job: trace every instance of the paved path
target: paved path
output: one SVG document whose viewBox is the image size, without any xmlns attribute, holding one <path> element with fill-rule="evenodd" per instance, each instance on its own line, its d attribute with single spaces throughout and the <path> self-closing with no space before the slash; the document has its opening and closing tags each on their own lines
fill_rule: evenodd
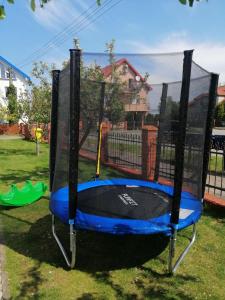
<svg viewBox="0 0 225 300">
<path fill-rule="evenodd" d="M 1 244 L 0 248 L 1 246 L 0 253 L 0 300 L 1 300 L 5 299 L 3 297 L 3 281 L 2 283 L 3 273 L 2 275 L 3 271 L 2 261 L 3 259 L 3 254 L 2 249 L 3 251 L 2 247 L 3 247 Z"/>
<path fill-rule="evenodd" d="M 0 300 L 5 300 L 10 299 L 10 298 L 7 281 L 7 277 L 5 271 L 4 273 L 5 258 L 5 254 L 4 250 L 3 241 L 4 237 L 2 235 L 3 230 L 2 228 L 1 219 L 0 221 Z"/>
<path fill-rule="evenodd" d="M 0 140 L 19 140 L 25 138 L 23 136 L 17 135 L 0 135 Z"/>
</svg>

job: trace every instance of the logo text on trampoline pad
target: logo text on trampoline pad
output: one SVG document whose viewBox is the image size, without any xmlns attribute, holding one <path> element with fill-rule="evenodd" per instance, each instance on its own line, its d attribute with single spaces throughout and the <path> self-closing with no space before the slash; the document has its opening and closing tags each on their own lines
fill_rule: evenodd
<svg viewBox="0 0 225 300">
<path fill-rule="evenodd" d="M 125 194 L 119 194 L 118 196 L 122 201 L 125 205 L 138 206 L 138 205 L 133 198 L 128 195 L 129 194 L 123 193 Z"/>
</svg>

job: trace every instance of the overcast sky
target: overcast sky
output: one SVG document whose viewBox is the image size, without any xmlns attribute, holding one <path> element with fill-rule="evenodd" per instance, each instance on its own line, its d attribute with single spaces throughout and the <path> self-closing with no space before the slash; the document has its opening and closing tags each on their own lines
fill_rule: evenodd
<svg viewBox="0 0 225 300">
<path fill-rule="evenodd" d="M 6 4 L 7 19 L 0 22 L 0 55 L 4 57 L 30 75 L 33 61 L 41 60 L 51 62 L 60 63 L 68 57 L 68 49 L 72 47 L 72 41 L 74 37 L 79 37 L 82 50 L 93 52 L 105 52 L 105 43 L 113 38 L 116 40 L 116 51 L 124 53 L 135 52 L 142 53 L 175 52 L 187 49 L 195 49 L 194 60 L 208 70 L 222 74 L 220 82 L 225 82 L 225 0 L 214 0 L 202 1 L 191 8 L 179 4 L 178 0 L 108 0 L 102 1 L 102 6 L 98 8 L 93 0 L 53 0 L 43 9 L 39 8 L 33 13 L 30 9 L 27 1 L 17 0 L 15 5 Z"/>
</svg>

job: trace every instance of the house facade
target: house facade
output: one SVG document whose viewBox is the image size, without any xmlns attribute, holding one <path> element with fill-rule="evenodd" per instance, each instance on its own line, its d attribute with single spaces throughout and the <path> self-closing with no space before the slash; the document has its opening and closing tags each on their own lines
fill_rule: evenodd
<svg viewBox="0 0 225 300">
<path fill-rule="evenodd" d="M 114 72 L 119 76 L 120 80 L 124 85 L 124 89 L 123 94 L 121 98 L 123 102 L 125 111 L 129 117 L 128 123 L 132 123 L 129 127 L 136 127 L 136 125 L 132 125 L 138 123 L 138 127 L 142 127 L 143 122 L 145 116 L 149 110 L 149 106 L 148 104 L 147 97 L 151 89 L 150 85 L 146 81 L 146 80 L 129 62 L 125 57 L 115 62 L 114 67 Z M 103 68 L 102 67 L 102 72 L 105 78 L 106 82 L 111 82 L 112 78 L 112 65 L 109 65 Z"/>
<path fill-rule="evenodd" d="M 10 84 L 11 81 L 14 86 L 15 86 L 17 94 L 17 98 L 19 98 L 26 90 L 28 86 L 29 80 L 30 82 L 30 77 L 7 60 L 1 56 L 0 57 L 0 104 L 3 105 L 7 105 L 7 99 L 6 94 L 7 96 L 7 90 Z"/>
</svg>

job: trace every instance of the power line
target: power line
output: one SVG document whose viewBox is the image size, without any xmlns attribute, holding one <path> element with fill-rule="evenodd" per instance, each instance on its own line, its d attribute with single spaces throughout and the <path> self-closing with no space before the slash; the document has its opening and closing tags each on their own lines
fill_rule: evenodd
<svg viewBox="0 0 225 300">
<path fill-rule="evenodd" d="M 76 26 L 76 31 L 71 31 L 70 29 L 69 33 L 78 34 L 76 33 L 80 32 L 90 25 L 91 23 L 89 20 L 87 23 L 87 20 L 81 20 L 79 23 L 78 30 Z M 96 16 L 95 18 L 91 20 L 92 22 L 95 21 L 100 18 L 100 17 L 111 9 L 122 1 L 123 0 L 120 0 L 110 6 L 108 9 L 106 5 L 104 6 L 106 7 L 102 7 L 102 9 L 103 11 L 103 8 L 107 8 L 107 9 L 104 10 L 101 14 Z M 33 60 L 37 59 L 41 57 L 47 53 L 51 48 L 54 45 L 51 45 L 45 49 L 42 50 L 44 51 L 43 53 L 38 55 L 31 60 Z M 70 36 L 65 38 L 62 37 L 62 38 L 53 44 L 55 45 L 56 47 L 58 43 L 59 47 L 64 42 L 70 38 Z M 92 14 L 88 14 L 92 17 L 97 14 L 95 13 L 90 13 Z M 28 65 L 32 62 L 32 61 L 23 65 L 23 66 Z M 107 4 L 113 1 L 111 0 L 109 0 Z"/>
<path fill-rule="evenodd" d="M 61 31 L 54 36 L 48 41 L 42 45 L 43 46 L 39 48 L 29 55 L 28 56 L 27 58 L 23 59 L 19 65 L 19 66 L 23 64 L 24 62 L 28 60 L 34 55 L 44 48 L 45 47 L 49 47 L 50 44 L 54 42 L 54 40 L 58 38 L 59 36 L 64 34 L 70 27 L 74 25 L 74 22 L 78 22 L 76 21 L 80 19 L 80 17 L 81 17 L 87 12 L 94 6 L 96 7 L 96 1 L 94 1 L 94 3 L 90 6 L 77 17 L 73 19 L 73 21 L 69 24 Z"/>
<path fill-rule="evenodd" d="M 106 0 L 103 4 L 100 9 L 98 8 L 97 8 L 93 11 L 87 15 L 79 22 L 77 23 L 79 24 L 74 24 L 70 29 L 66 31 L 67 35 L 70 34 L 74 33 L 74 27 L 77 26 L 75 31 L 77 31 L 77 28 L 82 27 L 83 24 L 87 22 L 87 17 L 90 17 L 91 18 L 97 14 L 105 8 L 113 1 L 115 0 Z M 62 35 L 62 38 L 55 42 L 58 43 L 62 43 L 60 42 L 64 39 Z"/>
<path fill-rule="evenodd" d="M 74 31 L 76 32 L 71 32 L 71 33 L 75 34 L 74 33 L 76 34 L 82 31 L 86 28 L 92 23 L 98 19 L 103 15 L 110 10 L 115 6 L 124 0 L 120 0 L 110 6 L 109 8 L 104 10 L 103 12 L 88 23 L 83 26 L 83 27 L 78 30 Z M 69 38 L 63 38 L 65 39 L 61 40 L 61 43 L 66 41 Z"/>
<path fill-rule="evenodd" d="M 108 5 L 114 0 L 107 0 L 101 7 L 101 9 L 95 9 L 91 12 L 84 17 L 86 18 L 84 18 L 78 22 L 74 22 L 74 21 L 69 25 L 61 32 L 59 33 L 48 42 L 43 45 L 47 47 L 42 47 L 33 54 L 28 57 L 31 59 L 28 59 L 24 60 L 24 64 L 19 67 L 22 67 L 28 65 L 34 60 L 39 58 L 46 54 L 50 49 L 54 46 L 60 45 L 70 38 L 69 34 L 76 34 L 82 31 L 86 28 L 92 23 L 98 19 L 103 15 L 110 10 L 115 6 L 119 4 L 122 0 L 115 2 L 110 6 Z M 90 8 L 94 6 L 92 4 L 86 11 L 82 13 L 82 15 L 86 13 Z M 62 33 L 66 33 L 67 33 L 68 37 L 65 37 L 65 34 L 61 37 Z M 88 21 L 87 17 L 90 17 Z M 74 27 L 76 28 L 74 31 Z M 100 14 L 98 13 L 103 12 Z M 42 51 L 42 53 L 39 52 Z"/>
</svg>

